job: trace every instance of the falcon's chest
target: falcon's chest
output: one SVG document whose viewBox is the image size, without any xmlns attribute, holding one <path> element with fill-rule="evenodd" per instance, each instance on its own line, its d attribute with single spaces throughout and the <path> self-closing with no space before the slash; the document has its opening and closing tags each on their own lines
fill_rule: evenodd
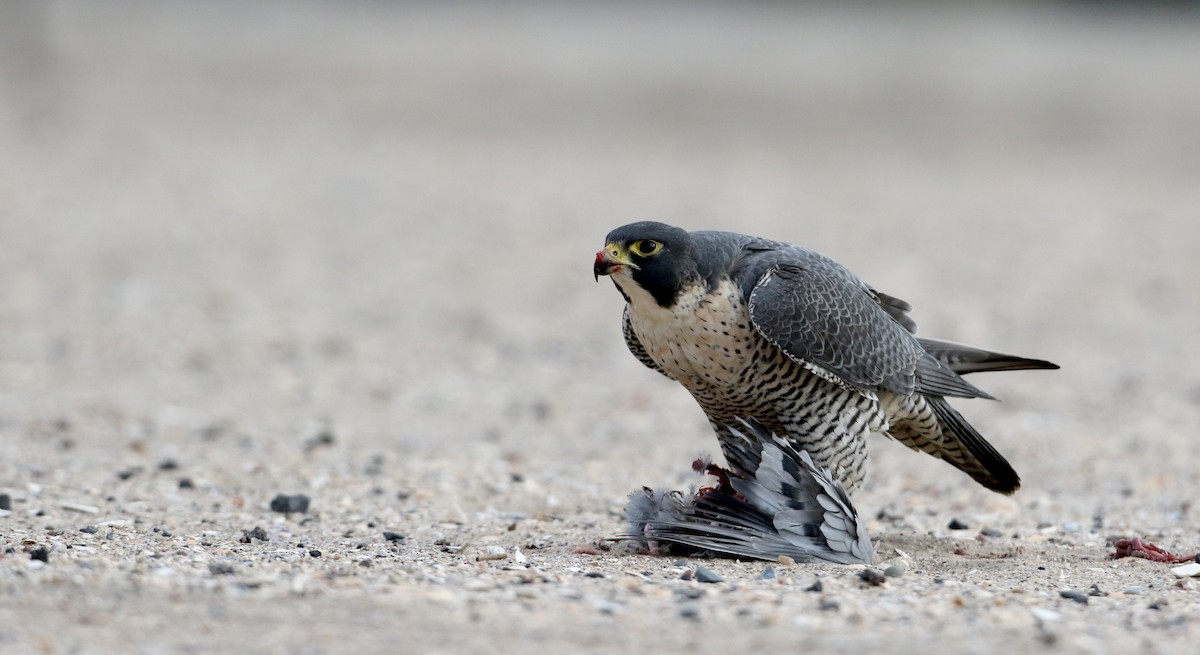
<svg viewBox="0 0 1200 655">
<path fill-rule="evenodd" d="M 751 354 L 761 339 L 751 324 L 748 309 L 738 288 L 729 280 L 724 280 L 711 291 L 699 284 L 681 293 L 671 307 L 663 307 L 639 287 L 628 291 L 630 327 L 649 357 L 669 376 L 688 386 L 737 386 L 743 372 L 751 360 Z"/>
</svg>

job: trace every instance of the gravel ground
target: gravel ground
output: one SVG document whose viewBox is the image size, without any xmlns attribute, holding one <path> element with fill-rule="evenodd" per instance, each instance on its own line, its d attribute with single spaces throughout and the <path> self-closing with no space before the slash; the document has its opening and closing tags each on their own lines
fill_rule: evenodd
<svg viewBox="0 0 1200 655">
<path fill-rule="evenodd" d="M 641 649 L 704 652 L 1022 652 L 1051 643 L 1060 652 L 1183 652 L 1200 641 L 1200 579 L 1176 579 L 1169 564 L 1105 557 L 1115 539 L 1137 535 L 1181 554 L 1200 550 L 1196 434 L 1200 421 L 1200 15 L 974 3 L 969 8 L 715 4 L 523 6 L 357 3 L 91 3 L 8 1 L 0 11 L 0 485 L 12 508 L 0 511 L 0 650 L 5 653 L 440 652 L 592 652 Z M 641 557 L 613 543 L 626 493 L 642 484 L 683 486 L 694 454 L 716 446 L 700 411 L 683 389 L 642 368 L 623 348 L 618 293 L 591 280 L 591 257 L 610 228 L 641 218 L 753 233 L 806 244 L 839 259 L 876 286 L 913 302 L 923 334 L 1055 360 L 1062 371 L 997 374 L 976 380 L 1005 401 L 956 404 L 1021 471 L 1026 486 L 1012 498 L 992 495 L 946 465 L 886 442 L 873 443 L 872 479 L 855 500 L 877 543 L 877 567 L 903 573 L 874 586 L 859 579 L 863 567 Z M 271 511 L 277 494 L 307 496 L 306 513 Z M 700 565 L 723 579 L 711 585 L 688 579 Z"/>
</svg>

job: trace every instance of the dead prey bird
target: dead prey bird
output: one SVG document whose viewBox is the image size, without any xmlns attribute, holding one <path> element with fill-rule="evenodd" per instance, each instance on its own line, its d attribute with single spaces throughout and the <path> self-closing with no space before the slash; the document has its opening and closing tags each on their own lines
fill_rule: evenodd
<svg viewBox="0 0 1200 655">
<path fill-rule="evenodd" d="M 726 429 L 733 439 L 727 446 L 728 470 L 699 458 L 692 468 L 715 477 L 717 483 L 685 494 L 678 491 L 657 492 L 647 487 L 632 493 L 625 511 L 629 531 L 623 536 L 649 554 L 675 553 L 682 554 L 710 553 L 738 557 L 773 560 L 785 555 L 797 562 L 869 563 L 875 553 L 869 537 L 845 491 L 828 470 L 816 467 L 807 453 L 795 449 L 789 442 L 767 432 L 761 422 L 742 420 Z"/>
</svg>

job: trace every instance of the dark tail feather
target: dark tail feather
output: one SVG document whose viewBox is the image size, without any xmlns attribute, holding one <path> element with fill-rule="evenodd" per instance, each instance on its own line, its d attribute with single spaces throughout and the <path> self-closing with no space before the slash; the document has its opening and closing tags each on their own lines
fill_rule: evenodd
<svg viewBox="0 0 1200 655">
<path fill-rule="evenodd" d="M 960 375 L 979 372 L 1044 369 L 1058 369 L 1059 366 L 1049 361 L 1022 357 L 995 352 L 951 342 L 932 339 L 918 338 L 919 343 L 930 354 Z"/>
<path fill-rule="evenodd" d="M 926 400 L 937 417 L 943 433 L 961 448 L 955 448 L 952 443 L 945 443 L 941 457 L 966 473 L 984 487 L 1003 494 L 1013 494 L 1020 486 L 1020 477 L 1002 455 L 990 444 L 956 411 L 948 404 L 945 398 L 937 396 L 926 396 Z"/>
</svg>

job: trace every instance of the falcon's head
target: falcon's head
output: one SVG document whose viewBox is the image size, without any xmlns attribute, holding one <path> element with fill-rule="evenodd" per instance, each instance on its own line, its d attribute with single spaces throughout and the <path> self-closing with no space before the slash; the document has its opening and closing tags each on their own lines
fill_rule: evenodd
<svg viewBox="0 0 1200 655">
<path fill-rule="evenodd" d="M 699 278 L 693 251 L 693 240 L 687 231 L 661 223 L 648 221 L 634 223 L 617 228 L 607 235 L 605 248 L 595 253 L 594 276 L 609 275 L 628 301 L 637 288 L 650 294 L 659 305 L 669 308 L 685 285 Z"/>
</svg>

